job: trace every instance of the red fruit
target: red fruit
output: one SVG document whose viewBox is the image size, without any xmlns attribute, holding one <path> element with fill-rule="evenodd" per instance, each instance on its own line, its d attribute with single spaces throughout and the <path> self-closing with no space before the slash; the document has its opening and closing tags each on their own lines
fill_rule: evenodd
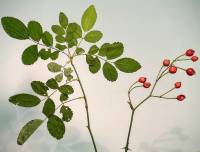
<svg viewBox="0 0 200 152">
<path fill-rule="evenodd" d="M 186 69 L 186 71 L 187 75 L 192 76 L 196 73 L 194 69 L 193 68 L 190 68 Z"/>
<path fill-rule="evenodd" d="M 194 63 L 195 62 L 198 60 L 198 57 L 196 56 L 192 56 L 191 59 Z"/>
<path fill-rule="evenodd" d="M 187 56 L 193 56 L 195 52 L 193 49 L 188 49 L 185 54 Z"/>
<path fill-rule="evenodd" d="M 145 83 L 147 79 L 146 77 L 140 77 L 138 80 L 138 82 L 143 83 Z"/>
<path fill-rule="evenodd" d="M 182 101 L 186 98 L 185 95 L 181 94 L 182 95 L 178 95 L 176 98 L 177 100 Z"/>
<path fill-rule="evenodd" d="M 181 82 L 176 82 L 175 84 L 175 88 L 180 88 L 181 86 Z"/>
<path fill-rule="evenodd" d="M 149 82 L 144 82 L 143 85 L 144 88 L 149 88 L 151 85 L 151 83 Z"/>
<path fill-rule="evenodd" d="M 168 59 L 164 59 L 163 62 L 164 67 L 165 66 L 169 66 L 170 64 L 170 60 Z"/>
<path fill-rule="evenodd" d="M 173 66 L 172 65 L 169 69 L 169 72 L 173 74 L 177 72 L 177 67 Z"/>
</svg>

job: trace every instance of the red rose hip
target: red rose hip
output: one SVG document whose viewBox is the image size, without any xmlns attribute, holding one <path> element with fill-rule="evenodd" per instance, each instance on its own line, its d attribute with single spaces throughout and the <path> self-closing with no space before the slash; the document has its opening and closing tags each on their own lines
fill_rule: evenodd
<svg viewBox="0 0 200 152">
<path fill-rule="evenodd" d="M 140 77 L 138 80 L 138 82 L 143 83 L 145 83 L 147 79 L 146 77 Z"/>
<path fill-rule="evenodd" d="M 177 72 L 177 67 L 173 66 L 172 65 L 169 69 L 169 72 L 173 74 Z"/>
<path fill-rule="evenodd" d="M 175 88 L 180 88 L 181 86 L 181 82 L 176 82 L 175 84 Z"/>
<path fill-rule="evenodd" d="M 182 95 L 178 95 L 176 98 L 177 100 L 182 101 L 186 98 L 185 95 L 181 94 Z"/>
<path fill-rule="evenodd" d="M 185 54 L 187 56 L 193 56 L 195 52 L 193 49 L 188 49 Z"/>
<path fill-rule="evenodd" d="M 196 72 L 195 71 L 193 68 L 190 68 L 186 69 L 186 71 L 187 75 L 191 76 L 195 75 Z"/>
<path fill-rule="evenodd" d="M 198 57 L 196 56 L 192 56 L 191 59 L 194 63 L 195 62 L 198 60 Z"/>
<path fill-rule="evenodd" d="M 144 82 L 143 85 L 144 88 L 149 88 L 151 85 L 151 83 L 149 82 Z"/>
<path fill-rule="evenodd" d="M 163 62 L 163 66 L 169 66 L 170 64 L 170 60 L 168 59 L 164 59 Z"/>
</svg>

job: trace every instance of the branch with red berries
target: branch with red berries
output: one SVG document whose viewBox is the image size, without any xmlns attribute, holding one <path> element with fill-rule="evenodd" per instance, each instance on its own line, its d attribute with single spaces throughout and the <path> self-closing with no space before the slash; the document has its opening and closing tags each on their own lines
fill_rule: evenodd
<svg viewBox="0 0 200 152">
<path fill-rule="evenodd" d="M 194 62 L 198 61 L 198 57 L 194 55 L 195 53 L 195 51 L 191 49 L 188 49 L 185 53 L 175 58 L 174 60 L 164 59 L 161 67 L 157 75 L 155 82 L 154 82 L 152 86 L 151 83 L 147 81 L 147 78 L 145 77 L 141 77 L 136 81 L 132 84 L 128 90 L 128 103 L 132 111 L 131 116 L 129 127 L 128 134 L 126 142 L 125 147 L 123 148 L 125 151 L 126 152 L 130 150 L 129 145 L 132 127 L 133 125 L 133 121 L 134 115 L 137 109 L 140 107 L 151 98 L 153 97 L 156 98 L 160 98 L 169 100 L 174 99 L 180 101 L 182 101 L 187 97 L 183 94 L 178 95 L 175 97 L 171 97 L 167 96 L 168 94 L 177 89 L 181 88 L 182 83 L 180 82 L 175 82 L 172 88 L 166 91 L 160 95 L 155 95 L 154 92 L 159 81 L 164 77 L 169 74 L 174 74 L 178 72 L 176 71 L 184 71 L 188 76 L 192 76 L 196 74 L 195 70 L 191 67 L 190 67 L 186 69 L 178 66 L 177 63 L 183 61 L 190 60 L 193 62 Z M 146 97 L 138 104 L 134 105 L 134 104 L 131 99 L 131 94 L 134 89 L 139 88 L 144 88 L 146 89 L 152 87 L 150 91 L 150 92 L 147 97 Z"/>
</svg>

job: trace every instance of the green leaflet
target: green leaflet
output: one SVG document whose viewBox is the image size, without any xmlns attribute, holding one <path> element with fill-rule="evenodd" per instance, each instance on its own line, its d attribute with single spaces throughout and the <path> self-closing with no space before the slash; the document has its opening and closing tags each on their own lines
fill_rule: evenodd
<svg viewBox="0 0 200 152">
<path fill-rule="evenodd" d="M 107 62 L 105 62 L 103 66 L 103 72 L 104 76 L 107 80 L 112 82 L 117 80 L 118 76 L 118 75 L 117 71 L 113 65 Z"/>
<path fill-rule="evenodd" d="M 92 45 L 89 50 L 88 53 L 88 54 L 93 55 L 97 53 L 98 53 L 99 49 L 96 45 Z"/>
<path fill-rule="evenodd" d="M 42 36 L 42 41 L 45 45 L 50 47 L 51 46 L 53 45 L 53 37 L 49 32 L 45 31 Z"/>
<path fill-rule="evenodd" d="M 75 50 L 77 55 L 80 55 L 84 53 L 86 51 L 82 48 L 79 47 Z"/>
<path fill-rule="evenodd" d="M 50 58 L 53 60 L 56 60 L 59 56 L 60 51 L 55 51 L 50 54 Z"/>
<path fill-rule="evenodd" d="M 89 71 L 94 74 L 98 72 L 99 71 L 101 67 L 101 63 L 98 57 L 94 58 L 91 56 L 87 55 L 86 58 L 87 62 L 89 66 Z"/>
<path fill-rule="evenodd" d="M 28 30 L 26 26 L 25 26 L 23 22 L 22 23 L 19 19 L 12 17 L 2 17 L 1 20 L 2 25 L 4 30 L 10 37 L 15 38 L 20 40 L 24 40 L 29 38 Z"/>
<path fill-rule="evenodd" d="M 90 5 L 86 10 L 82 16 L 81 22 L 83 30 L 86 32 L 90 30 L 94 25 L 96 21 L 97 17 L 97 15 L 94 5 Z"/>
<path fill-rule="evenodd" d="M 60 24 L 63 28 L 67 28 L 68 24 L 68 19 L 66 15 L 62 12 L 60 12 L 59 17 L 59 22 Z"/>
<path fill-rule="evenodd" d="M 72 86 L 68 85 L 63 85 L 61 86 L 60 86 L 58 90 L 62 93 L 65 94 L 70 94 L 74 93 L 74 88 L 73 90 Z"/>
<path fill-rule="evenodd" d="M 30 94 L 22 93 L 23 94 L 18 94 L 10 97 L 9 99 L 9 103 L 10 102 L 16 105 L 23 107 L 32 107 L 36 106 L 40 103 L 40 99 L 36 96 Z"/>
<path fill-rule="evenodd" d="M 17 143 L 20 145 L 23 145 L 27 140 L 38 128 L 42 123 L 43 121 L 39 119 L 35 119 L 30 121 L 21 129 L 21 130 L 19 134 L 17 139 Z"/>
<path fill-rule="evenodd" d="M 28 24 L 28 29 L 29 35 L 33 40 L 38 42 L 41 38 L 43 32 L 42 27 L 43 26 L 39 25 L 41 24 L 35 21 L 30 21 Z"/>
<path fill-rule="evenodd" d="M 39 56 L 37 45 L 32 45 L 30 46 L 24 50 L 23 54 L 22 55 L 22 60 L 23 64 L 28 65 L 34 64 L 37 60 Z"/>
<path fill-rule="evenodd" d="M 46 51 L 44 48 L 39 51 L 39 55 L 41 59 L 46 60 L 50 57 L 51 53 L 51 51 L 50 50 Z"/>
<path fill-rule="evenodd" d="M 67 122 L 71 121 L 72 117 L 73 117 L 73 113 L 71 109 L 67 106 L 62 106 L 60 110 L 60 112 L 62 115 L 62 120 Z"/>
<path fill-rule="evenodd" d="M 48 98 L 44 104 L 43 109 L 43 111 L 42 111 L 45 116 L 48 117 L 49 117 L 54 114 L 55 110 L 55 105 L 52 99 Z"/>
<path fill-rule="evenodd" d="M 55 38 L 57 42 L 62 43 L 66 42 L 65 41 L 65 37 L 64 37 L 61 35 L 57 35 Z"/>
<path fill-rule="evenodd" d="M 69 98 L 68 94 L 65 94 L 61 93 L 60 98 L 61 103 L 62 102 L 67 100 Z"/>
<path fill-rule="evenodd" d="M 39 81 L 32 81 L 31 84 L 31 86 L 34 92 L 38 94 L 43 96 L 47 96 L 47 90 L 50 90 L 48 88 L 43 82 Z"/>
<path fill-rule="evenodd" d="M 56 63 L 52 62 L 50 62 L 47 66 L 49 71 L 54 72 L 60 72 L 62 67 L 62 66 Z"/>
<path fill-rule="evenodd" d="M 65 126 L 63 122 L 58 116 L 54 115 L 50 116 L 52 117 L 49 117 L 47 124 L 47 127 L 50 134 L 55 138 L 59 140 L 59 139 L 63 138 L 63 136 L 65 132 Z"/>
<path fill-rule="evenodd" d="M 85 41 L 92 43 L 96 43 L 97 42 L 102 38 L 103 34 L 102 35 L 101 31 L 93 30 L 95 31 L 91 31 L 86 34 L 84 38 Z"/>
<path fill-rule="evenodd" d="M 63 79 L 63 73 L 61 73 L 55 76 L 55 80 L 58 82 L 61 82 Z"/>
<path fill-rule="evenodd" d="M 52 79 L 49 79 L 46 83 L 47 86 L 52 89 L 57 89 L 59 87 L 57 81 L 55 79 L 51 78 Z"/>
<path fill-rule="evenodd" d="M 54 33 L 60 35 L 64 35 L 65 34 L 65 30 L 63 29 L 64 28 L 58 25 L 52 25 L 52 27 L 51 28 Z"/>
<path fill-rule="evenodd" d="M 129 58 L 122 58 L 114 62 L 115 66 L 121 71 L 127 73 L 131 73 L 135 72 L 141 68 L 141 65 L 136 60 Z"/>
</svg>

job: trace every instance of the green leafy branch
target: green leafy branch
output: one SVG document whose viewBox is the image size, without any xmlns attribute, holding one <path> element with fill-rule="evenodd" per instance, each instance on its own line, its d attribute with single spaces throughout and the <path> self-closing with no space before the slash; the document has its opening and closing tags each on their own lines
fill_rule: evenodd
<svg viewBox="0 0 200 152">
<path fill-rule="evenodd" d="M 44 31 L 40 23 L 36 21 L 30 21 L 27 26 L 23 22 L 16 18 L 12 17 L 4 17 L 0 20 L 5 31 L 10 37 L 21 40 L 29 40 L 34 43 L 23 51 L 21 59 L 24 65 L 31 65 L 40 59 L 43 60 L 49 60 L 47 66 L 48 70 L 54 74 L 54 76 L 45 82 L 37 81 L 31 81 L 31 89 L 38 95 L 45 98 L 41 99 L 35 95 L 25 93 L 21 93 L 10 97 L 9 101 L 14 104 L 23 107 L 32 107 L 36 106 L 45 100 L 42 112 L 46 117 L 44 120 L 36 119 L 29 121 L 21 130 L 18 137 L 17 142 L 20 145 L 24 144 L 29 137 L 36 131 L 41 124 L 47 120 L 47 128 L 49 132 L 54 138 L 59 139 L 63 138 L 65 131 L 65 124 L 71 120 L 73 116 L 72 110 L 67 103 L 73 101 L 81 99 L 85 100 L 85 107 L 87 119 L 87 126 L 95 152 L 97 152 L 97 148 L 91 126 L 88 104 L 88 100 L 78 72 L 74 63 L 74 58 L 81 56 L 85 56 L 89 71 L 94 75 L 102 69 L 104 77 L 111 82 L 116 81 L 118 77 L 118 70 L 122 72 L 129 73 L 135 72 L 141 68 L 141 65 L 134 59 L 126 57 L 120 58 L 124 51 L 124 45 L 120 42 L 108 43 L 104 43 L 98 47 L 95 43 L 101 40 L 103 33 L 98 30 L 92 30 L 97 18 L 97 14 L 94 6 L 90 5 L 86 10 L 82 16 L 81 21 L 81 26 L 75 22 L 69 22 L 67 17 L 62 11 L 59 15 L 59 23 L 51 26 L 54 36 L 48 31 Z M 74 98 L 70 97 L 75 91 L 71 82 L 77 82 L 80 86 L 83 96 Z M 80 46 L 83 41 L 93 44 L 92 45 L 87 52 Z M 60 97 L 60 103 L 57 107 L 52 97 L 55 93 L 59 93 Z M 61 54 L 66 56 L 66 62 L 62 65 L 57 63 Z M 58 109 L 62 118 L 55 113 Z"/>
</svg>

